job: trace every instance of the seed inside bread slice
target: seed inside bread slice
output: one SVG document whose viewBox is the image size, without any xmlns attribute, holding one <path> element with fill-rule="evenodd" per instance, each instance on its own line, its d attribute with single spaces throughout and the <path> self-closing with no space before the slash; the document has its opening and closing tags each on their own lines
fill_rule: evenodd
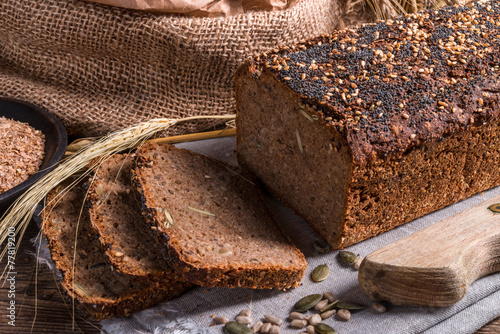
<svg viewBox="0 0 500 334">
<path fill-rule="evenodd" d="M 68 186 L 70 182 L 66 182 L 47 195 L 47 206 L 43 212 L 42 231 L 48 242 L 52 258 L 63 277 L 60 285 L 69 297 L 74 299 L 79 309 L 87 316 L 96 320 L 100 320 L 116 316 L 126 316 L 177 296 L 185 290 L 184 285 L 179 283 L 161 284 L 154 282 L 143 281 L 139 282 L 131 280 L 130 277 L 111 270 L 97 236 L 90 225 L 88 213 L 83 207 L 84 199 L 84 190 L 77 186 L 58 197 L 64 188 Z"/>
<path fill-rule="evenodd" d="M 210 158 L 168 145 L 160 145 L 152 143 L 139 148 L 136 153 L 135 166 L 132 171 L 135 186 L 142 197 L 144 214 L 158 230 L 158 239 L 163 246 L 167 257 L 175 270 L 187 280 L 195 284 L 206 286 L 269 288 L 283 289 L 299 286 L 307 265 L 304 256 L 296 247 L 292 245 L 273 221 L 261 200 L 261 194 L 255 183 L 223 164 Z"/>
<path fill-rule="evenodd" d="M 89 180 L 87 200 L 91 224 L 98 234 L 100 242 L 112 266 L 122 274 L 130 275 L 134 279 L 152 280 L 161 281 L 164 285 L 178 280 L 177 284 L 182 284 L 180 278 L 164 259 L 160 245 L 156 241 L 155 233 L 146 223 L 141 213 L 141 207 L 140 198 L 132 191 L 130 171 L 134 156 L 126 154 L 116 154 L 100 164 L 99 168 Z M 191 285 L 186 282 L 186 286 Z"/>
</svg>

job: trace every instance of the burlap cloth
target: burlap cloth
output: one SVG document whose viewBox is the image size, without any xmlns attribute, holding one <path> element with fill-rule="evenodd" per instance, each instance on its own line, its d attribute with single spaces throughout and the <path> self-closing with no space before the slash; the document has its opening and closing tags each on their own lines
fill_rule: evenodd
<svg viewBox="0 0 500 334">
<path fill-rule="evenodd" d="M 98 136 L 151 118 L 162 117 L 178 118 L 195 115 L 229 114 L 234 112 L 233 74 L 240 63 L 252 54 L 329 32 L 336 27 L 339 14 L 339 6 L 336 0 L 298 0 L 287 9 L 278 11 L 258 11 L 230 17 L 198 18 L 167 14 L 159 15 L 77 0 L 1 0 L 0 5 L 0 96 L 22 99 L 46 108 L 61 120 L 71 136 Z M 203 122 L 174 128 L 176 133 L 198 131 L 210 127 L 215 122 Z"/>
</svg>

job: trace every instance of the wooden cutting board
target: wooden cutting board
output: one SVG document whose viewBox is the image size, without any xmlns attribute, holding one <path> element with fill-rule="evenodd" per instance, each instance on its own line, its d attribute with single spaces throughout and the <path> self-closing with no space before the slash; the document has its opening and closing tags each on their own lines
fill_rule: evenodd
<svg viewBox="0 0 500 334">
<path fill-rule="evenodd" d="M 477 279 L 500 270 L 500 195 L 381 248 L 368 255 L 363 261 L 359 270 L 358 279 L 363 291 L 373 300 L 388 302 L 395 305 L 428 306 L 442 307 L 451 305 L 463 298 L 469 286 Z"/>
</svg>

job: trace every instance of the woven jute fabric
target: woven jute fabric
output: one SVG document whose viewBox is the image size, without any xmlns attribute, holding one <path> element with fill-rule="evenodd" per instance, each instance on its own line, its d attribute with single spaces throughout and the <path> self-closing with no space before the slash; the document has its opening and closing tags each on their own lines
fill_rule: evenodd
<svg viewBox="0 0 500 334">
<path fill-rule="evenodd" d="M 331 31 L 336 27 L 340 9 L 336 0 L 298 0 L 286 10 L 252 12 L 230 17 L 200 18 L 153 14 L 77 0 L 1 0 L 0 5 L 0 96 L 21 99 L 41 106 L 53 113 L 63 122 L 71 136 L 99 136 L 152 118 L 165 117 L 177 118 L 196 115 L 218 115 L 234 113 L 233 75 L 239 65 L 250 56 L 286 44 L 294 43 Z M 172 132 L 183 133 L 205 130 L 218 121 L 203 121 L 176 127 Z"/>
</svg>

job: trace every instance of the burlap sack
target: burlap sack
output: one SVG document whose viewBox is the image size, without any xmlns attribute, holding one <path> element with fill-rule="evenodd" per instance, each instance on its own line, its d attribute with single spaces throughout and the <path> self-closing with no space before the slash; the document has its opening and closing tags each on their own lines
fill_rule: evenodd
<svg viewBox="0 0 500 334">
<path fill-rule="evenodd" d="M 151 118 L 234 113 L 233 74 L 240 63 L 252 54 L 273 48 L 281 44 L 289 44 L 331 31 L 336 25 L 339 15 L 339 7 L 336 0 L 299 0 L 287 10 L 268 12 L 253 12 L 225 18 L 198 18 L 152 14 L 76 0 L 1 0 L 0 5 L 0 95 L 25 100 L 44 107 L 60 118 L 71 136 L 98 136 Z M 175 133 L 199 131 L 212 126 L 214 122 L 192 123 L 176 129 Z"/>
</svg>

